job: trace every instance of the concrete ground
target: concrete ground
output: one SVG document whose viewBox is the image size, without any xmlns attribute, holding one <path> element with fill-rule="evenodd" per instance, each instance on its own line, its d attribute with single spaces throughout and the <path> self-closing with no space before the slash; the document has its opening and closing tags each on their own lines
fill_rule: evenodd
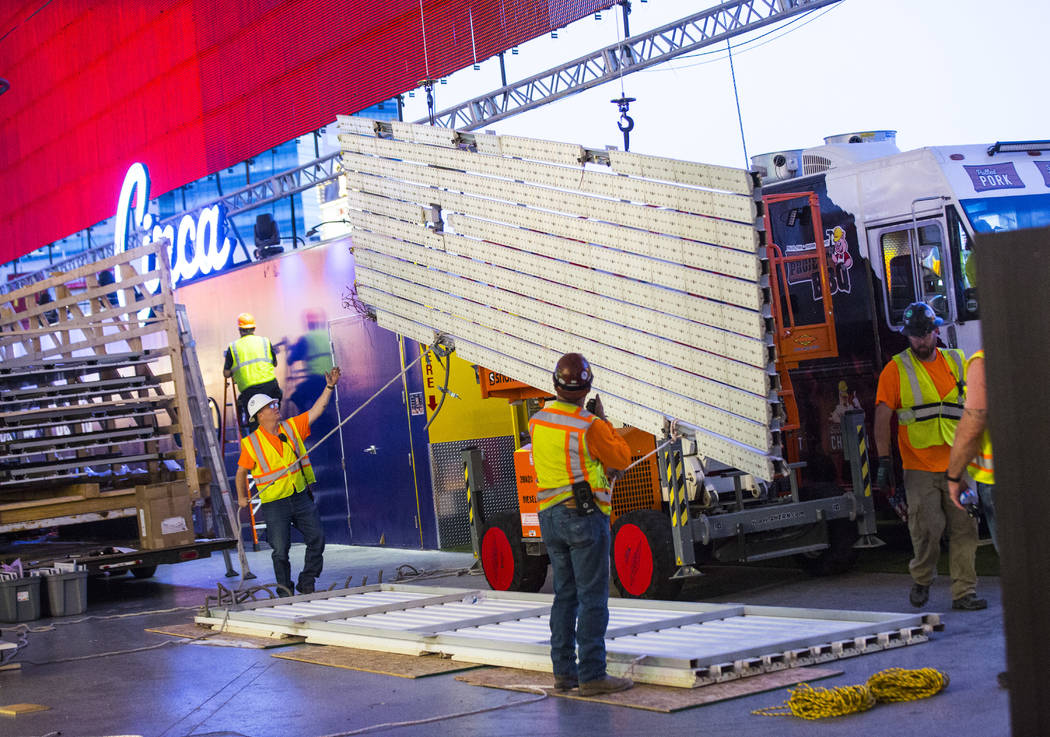
<svg viewBox="0 0 1050 737">
<path fill-rule="evenodd" d="M 865 713 L 817 721 L 751 715 L 752 710 L 781 703 L 788 693 L 782 689 L 668 714 L 551 697 L 536 701 L 532 695 L 469 686 L 447 674 L 413 680 L 276 659 L 269 650 L 180 644 L 96 658 L 95 654 L 157 645 L 172 638 L 143 631 L 148 627 L 192 621 L 191 610 L 117 618 L 38 620 L 32 626 L 58 625 L 53 630 L 28 633 L 28 646 L 17 655 L 21 670 L 0 672 L 0 706 L 25 702 L 48 705 L 50 710 L 12 718 L 0 716 L 0 735 L 11 737 L 53 735 L 142 735 L 150 737 L 315 737 L 356 734 L 510 737 L 614 735 L 654 737 L 736 737 L 848 735 L 852 737 L 957 736 L 1004 737 L 1009 734 L 1008 694 L 996 686 L 996 674 L 1005 667 L 1001 597 L 998 578 L 981 578 L 978 593 L 990 600 L 987 611 L 952 612 L 947 579 L 936 580 L 927 610 L 942 612 L 945 628 L 928 643 L 829 663 L 845 673 L 813 684 L 819 686 L 859 684 L 881 669 L 933 667 L 948 673 L 952 681 L 946 691 L 928 700 L 880 705 Z M 838 609 L 909 611 L 907 575 L 859 572 L 816 580 L 792 568 L 726 566 L 705 568 L 706 577 L 686 585 L 682 599 Z M 218 582 L 228 585 L 220 555 L 207 560 L 162 567 L 153 579 L 115 578 L 91 582 L 87 614 L 95 617 L 200 605 Z M 391 581 L 402 563 L 428 571 L 463 569 L 473 562 L 469 554 L 339 546 L 329 546 L 320 585 L 362 579 Z M 483 577 L 452 574 L 425 582 L 445 586 L 486 588 Z M 259 582 L 273 581 L 268 551 L 248 553 Z M 375 725 L 445 717 L 435 722 L 369 729 Z M 302 546 L 293 547 L 293 565 L 302 561 Z M 454 715 L 481 709 L 492 710 L 467 716 Z M 84 659 L 45 664 L 66 657 Z"/>
</svg>

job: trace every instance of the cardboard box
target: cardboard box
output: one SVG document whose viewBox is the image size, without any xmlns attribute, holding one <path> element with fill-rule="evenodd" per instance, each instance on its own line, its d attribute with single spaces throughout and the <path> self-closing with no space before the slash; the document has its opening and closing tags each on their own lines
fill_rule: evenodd
<svg viewBox="0 0 1050 737">
<path fill-rule="evenodd" d="M 195 541 L 189 486 L 184 480 L 174 482 L 136 487 L 136 505 L 138 509 L 140 544 L 143 549 L 158 549 L 190 544 Z"/>
</svg>

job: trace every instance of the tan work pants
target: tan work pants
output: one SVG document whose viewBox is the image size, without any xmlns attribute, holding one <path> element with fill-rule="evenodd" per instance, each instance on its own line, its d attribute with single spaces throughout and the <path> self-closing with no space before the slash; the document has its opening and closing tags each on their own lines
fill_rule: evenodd
<svg viewBox="0 0 1050 737">
<path fill-rule="evenodd" d="M 908 525 L 915 555 L 908 565 L 914 582 L 929 586 L 935 577 L 940 553 L 940 541 L 947 524 L 949 541 L 949 568 L 953 600 L 976 593 L 975 557 L 978 540 L 977 521 L 953 505 L 950 499 L 944 474 L 920 470 L 904 469 L 904 480 L 908 510 Z"/>
</svg>

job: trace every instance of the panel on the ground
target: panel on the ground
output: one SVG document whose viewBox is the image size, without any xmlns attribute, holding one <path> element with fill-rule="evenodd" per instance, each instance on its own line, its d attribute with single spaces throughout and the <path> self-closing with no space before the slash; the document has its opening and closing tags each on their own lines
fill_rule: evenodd
<svg viewBox="0 0 1050 737">
<path fill-rule="evenodd" d="M 689 687 L 923 642 L 937 621 L 928 615 L 720 604 L 612 599 L 606 642 L 610 673 L 629 673 L 638 682 Z M 405 654 L 439 654 L 461 661 L 550 672 L 549 645 L 550 595 L 388 584 L 377 585 L 210 610 L 196 621 L 238 632 L 263 631 L 305 636 L 307 642 Z"/>
</svg>

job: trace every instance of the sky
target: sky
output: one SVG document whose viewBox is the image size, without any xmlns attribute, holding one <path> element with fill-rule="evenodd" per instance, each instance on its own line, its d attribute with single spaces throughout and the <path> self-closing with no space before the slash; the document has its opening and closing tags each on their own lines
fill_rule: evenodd
<svg viewBox="0 0 1050 737">
<path fill-rule="evenodd" d="M 820 145 L 825 135 L 892 128 L 902 151 L 925 146 L 1050 138 L 1050 100 L 1045 93 L 1047 30 L 1050 26 L 1050 3 L 1027 0 L 847 0 L 812 12 L 786 26 L 769 26 L 731 41 L 747 155 Z M 699 50 L 714 53 L 676 59 L 622 78 L 624 94 L 638 99 L 629 110 L 636 123 L 631 135 L 631 151 L 731 166 L 746 166 L 726 46 L 724 42 Z M 614 82 L 483 127 L 498 133 L 570 141 L 592 148 L 623 147 L 623 137 L 616 125 L 619 114 L 610 100 L 620 97 L 620 85 Z M 545 36 L 520 47 L 518 55 L 505 55 L 509 83 L 616 42 L 622 34 L 621 10 L 617 7 L 558 31 L 558 39 Z M 463 69 L 435 88 L 438 110 L 500 87 L 499 62 L 494 58 L 481 63 L 481 70 Z M 693 14 L 714 3 L 679 0 L 633 0 L 630 29 L 634 35 Z M 406 98 L 405 120 L 418 120 L 427 116 L 424 94 Z"/>
</svg>

